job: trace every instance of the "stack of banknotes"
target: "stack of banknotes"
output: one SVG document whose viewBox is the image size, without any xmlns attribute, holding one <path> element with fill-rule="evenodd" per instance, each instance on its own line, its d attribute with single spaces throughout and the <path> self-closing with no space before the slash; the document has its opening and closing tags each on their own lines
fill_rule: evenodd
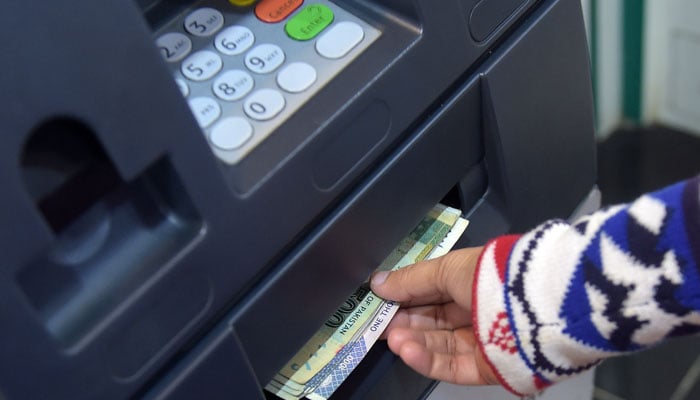
<svg viewBox="0 0 700 400">
<path fill-rule="evenodd" d="M 324 324 L 300 350 L 286 364 L 265 387 L 266 390 L 286 400 L 294 400 L 306 397 L 312 400 L 327 400 L 355 368 L 369 351 L 389 323 L 399 307 L 397 303 L 381 299 L 373 293 L 366 282 L 360 287 L 328 318 Z M 378 268 L 378 270 L 396 270 L 427 258 L 438 257 L 448 252 L 454 245 L 468 225 L 468 221 L 462 218 L 459 210 L 439 204 L 433 208 L 419 224 L 397 247 Z"/>
</svg>

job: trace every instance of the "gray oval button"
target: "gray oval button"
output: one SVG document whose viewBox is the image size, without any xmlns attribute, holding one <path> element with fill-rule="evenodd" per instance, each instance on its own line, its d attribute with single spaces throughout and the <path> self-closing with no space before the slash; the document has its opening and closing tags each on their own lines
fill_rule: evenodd
<svg viewBox="0 0 700 400">
<path fill-rule="evenodd" d="M 316 43 L 316 50 L 322 56 L 331 59 L 337 59 L 343 57 L 352 50 L 355 46 L 361 42 L 364 37 L 364 31 L 361 26 L 353 22 L 344 21 L 336 24 L 320 37 Z"/>
<path fill-rule="evenodd" d="M 244 145 L 253 135 L 253 128 L 249 122 L 245 119 L 240 117 L 230 117 L 222 120 L 213 128 L 210 134 L 210 139 L 213 145 L 222 150 L 229 151 L 237 149 Z"/>
</svg>

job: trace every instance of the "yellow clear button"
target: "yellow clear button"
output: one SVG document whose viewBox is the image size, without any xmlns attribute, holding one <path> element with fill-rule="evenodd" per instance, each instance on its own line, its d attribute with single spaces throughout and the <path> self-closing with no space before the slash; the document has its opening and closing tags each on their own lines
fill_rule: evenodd
<svg viewBox="0 0 700 400">
<path fill-rule="evenodd" d="M 256 0 L 228 0 L 230 4 L 241 7 L 250 5 L 256 2 Z"/>
</svg>

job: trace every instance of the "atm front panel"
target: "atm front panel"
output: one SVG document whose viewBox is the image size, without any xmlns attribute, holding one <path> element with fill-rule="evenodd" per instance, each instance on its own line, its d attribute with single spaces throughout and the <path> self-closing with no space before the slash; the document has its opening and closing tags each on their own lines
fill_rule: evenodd
<svg viewBox="0 0 700 400">
<path fill-rule="evenodd" d="M 263 386 L 434 205 L 441 201 L 461 209 L 471 223 L 460 245 L 478 245 L 496 234 L 523 230 L 548 217 L 568 217 L 595 186 L 592 102 L 585 31 L 578 0 L 319 0 L 315 1 L 185 0 L 78 0 L 70 2 L 10 2 L 0 16 L 0 34 L 4 39 L 5 73 L 0 74 L 0 178 L 2 182 L 0 240 L 4 260 L 0 269 L 0 299 L 3 328 L 0 340 L 0 397 L 88 399 L 133 398 L 264 398 Z M 385 396 L 417 399 L 430 391 L 432 382 L 406 371 L 381 343 L 337 395 L 342 397 Z"/>
</svg>

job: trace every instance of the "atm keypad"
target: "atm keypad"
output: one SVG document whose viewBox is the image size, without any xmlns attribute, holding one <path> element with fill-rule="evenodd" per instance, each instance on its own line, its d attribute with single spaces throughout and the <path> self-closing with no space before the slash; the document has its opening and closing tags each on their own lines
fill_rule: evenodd
<svg viewBox="0 0 700 400">
<path fill-rule="evenodd" d="M 358 56 L 380 35 L 379 31 L 360 19 L 327 0 L 308 2 L 301 0 L 265 0 L 256 2 L 248 0 L 208 0 L 200 2 L 156 32 L 156 44 L 172 69 L 176 83 L 217 156 L 227 164 L 236 164 L 262 142 Z"/>
</svg>

